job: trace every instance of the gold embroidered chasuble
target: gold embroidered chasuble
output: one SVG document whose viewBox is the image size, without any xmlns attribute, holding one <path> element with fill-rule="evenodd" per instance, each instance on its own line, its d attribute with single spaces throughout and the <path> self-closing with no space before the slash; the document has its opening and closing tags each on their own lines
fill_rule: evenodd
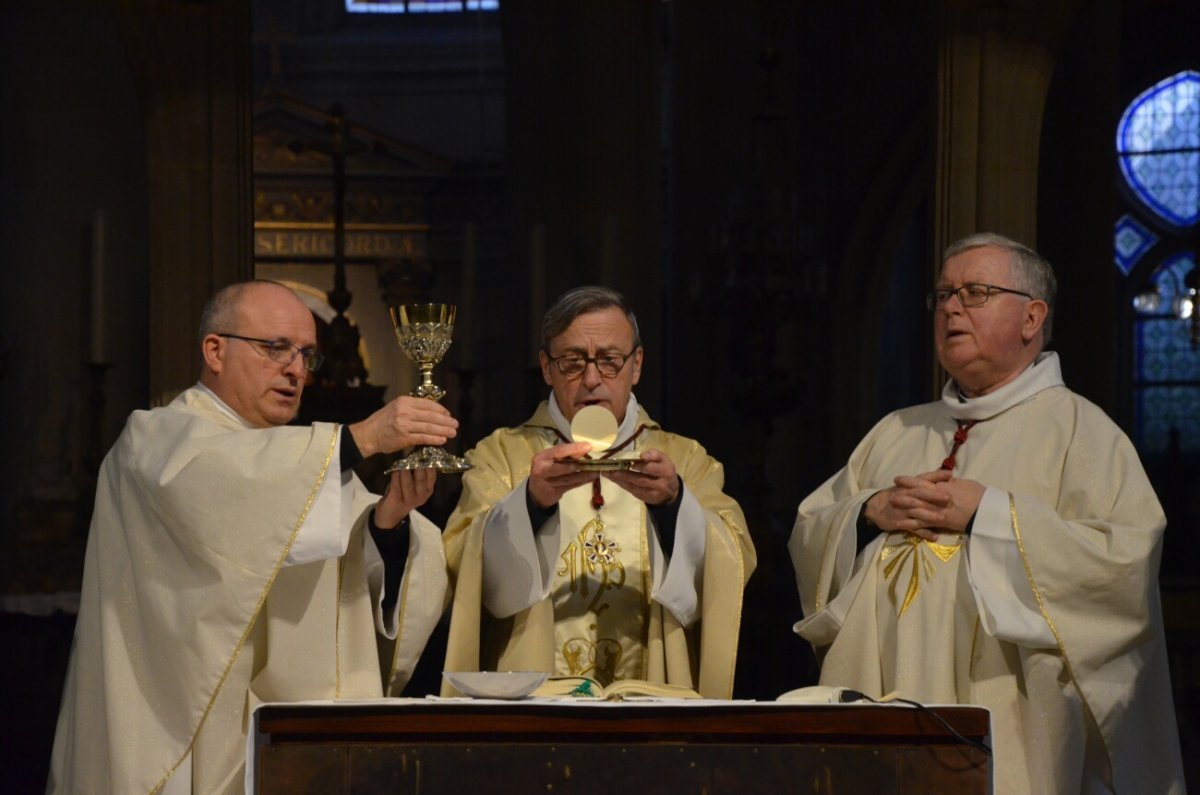
<svg viewBox="0 0 1200 795">
<path fill-rule="evenodd" d="M 619 679 L 647 679 L 646 632 L 649 622 L 650 565 L 647 545 L 645 505 L 615 484 L 603 478 L 599 481 L 604 505 L 598 512 L 592 505 L 593 486 L 581 486 L 563 495 L 558 508 L 564 530 L 551 593 L 555 619 L 555 671 L 561 675 L 588 676 L 606 686 Z"/>
<path fill-rule="evenodd" d="M 705 551 L 701 573 L 699 620 L 685 629 L 671 612 L 649 597 L 652 577 L 646 557 L 648 525 L 646 507 L 634 498 L 615 494 L 620 488 L 603 478 L 605 538 L 579 537 L 591 517 L 590 489 L 577 490 L 561 505 L 563 528 L 552 595 L 506 619 L 494 619 L 482 605 L 483 530 L 493 509 L 527 478 L 533 455 L 558 443 L 547 403 L 543 402 L 530 420 L 521 427 L 497 430 L 466 455 L 475 468 L 464 474 L 462 499 L 448 521 L 444 539 L 454 596 L 445 670 L 540 670 L 554 673 L 571 671 L 570 657 L 591 676 L 610 668 L 616 678 L 638 678 L 692 688 L 709 698 L 731 697 L 744 585 L 756 565 L 755 553 L 739 506 L 723 492 L 723 468 L 693 440 L 665 432 L 639 407 L 636 426 L 645 426 L 629 454 L 653 447 L 672 459 L 685 485 L 702 507 L 705 518 Z M 587 555 L 601 555 L 606 551 L 614 556 L 607 570 L 592 568 L 586 599 L 580 579 L 572 592 L 569 573 L 588 569 Z M 592 604 L 607 576 L 608 587 L 623 579 L 624 588 L 605 587 L 598 602 Z M 620 653 L 604 638 L 619 638 Z M 605 541 L 615 541 L 620 552 L 607 547 Z M 455 694 L 445 685 L 443 694 Z"/>
<path fill-rule="evenodd" d="M 1053 358 L 1054 383 L 974 424 L 958 453 L 954 475 L 989 486 L 969 539 L 949 533 L 930 543 L 902 534 L 883 534 L 855 555 L 856 520 L 867 497 L 894 484 L 892 478 L 935 470 L 951 446 L 956 424 L 944 401 L 901 410 L 883 419 L 855 449 L 847 466 L 801 503 L 790 545 L 805 617 L 796 630 L 813 644 L 822 660 L 821 684 L 852 687 L 876 698 L 892 691 L 922 702 L 978 704 L 991 709 L 997 793 L 1183 792 L 1183 781 L 1166 658 L 1157 576 L 1165 518 L 1131 443 L 1100 409 L 1063 386 Z M 985 585 L 981 574 L 1000 537 L 1014 558 L 1007 583 Z"/>
<path fill-rule="evenodd" d="M 204 390 L 192 387 L 165 408 L 135 412 L 102 465 L 86 556 L 80 609 L 54 748 L 49 791 L 71 793 L 156 793 L 170 781 L 171 791 L 242 792 L 248 718 L 254 704 L 266 701 L 377 697 L 403 688 L 444 604 L 444 562 L 437 527 L 414 517 L 410 555 L 401 588 L 402 612 L 396 642 L 377 642 L 373 595 L 364 568 L 365 510 L 378 499 L 352 477 L 341 489 L 342 515 L 356 518 L 344 556 L 284 567 L 288 552 L 326 478 L 339 478 L 335 449 L 339 425 L 248 430 L 224 413 Z M 191 766 L 192 782 L 173 780 L 172 773 Z"/>
</svg>

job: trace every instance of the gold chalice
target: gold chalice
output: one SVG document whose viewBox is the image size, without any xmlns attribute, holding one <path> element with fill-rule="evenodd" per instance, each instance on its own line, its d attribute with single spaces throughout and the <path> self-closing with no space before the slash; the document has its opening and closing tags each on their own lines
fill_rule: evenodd
<svg viewBox="0 0 1200 795">
<path fill-rule="evenodd" d="M 421 382 L 410 395 L 439 401 L 445 396 L 445 390 L 432 382 L 432 368 L 443 359 L 451 343 L 456 311 L 454 304 L 404 304 L 388 308 L 401 349 L 420 368 Z M 436 469 L 444 473 L 460 473 L 473 468 L 464 459 L 447 452 L 442 447 L 420 446 L 406 457 L 395 462 L 386 470 L 385 474 L 404 469 Z"/>
</svg>

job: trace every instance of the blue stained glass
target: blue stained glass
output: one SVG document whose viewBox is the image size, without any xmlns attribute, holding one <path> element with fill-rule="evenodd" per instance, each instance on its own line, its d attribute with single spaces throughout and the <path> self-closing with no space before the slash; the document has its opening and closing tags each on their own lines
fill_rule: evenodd
<svg viewBox="0 0 1200 795">
<path fill-rule="evenodd" d="M 1200 414 L 1200 386 L 1171 386 L 1167 387 L 1147 387 L 1139 391 L 1139 397 L 1136 409 L 1135 424 L 1139 442 L 1138 446 L 1143 452 L 1164 453 L 1168 449 L 1172 432 L 1179 433 L 1179 450 L 1184 451 L 1200 451 L 1200 424 L 1196 419 Z"/>
<path fill-rule="evenodd" d="M 1120 167 L 1127 183 L 1142 202 L 1164 220 L 1181 227 L 1191 227 L 1200 221 L 1200 72 L 1187 70 L 1165 79 L 1141 94 L 1128 106 L 1118 125 L 1116 145 Z"/>
<path fill-rule="evenodd" d="M 459 0 L 408 0 L 408 8 L 410 13 L 422 13 L 455 12 L 464 10 L 463 3 Z"/>
<path fill-rule="evenodd" d="M 1180 449 L 1186 451 L 1200 450 L 1200 351 L 1190 345 L 1190 325 L 1171 314 L 1174 301 L 1183 295 L 1184 276 L 1195 267 L 1195 256 L 1190 252 L 1174 256 L 1155 272 L 1152 280 L 1162 298 L 1164 314 L 1135 321 L 1135 407 L 1135 435 L 1140 449 L 1146 452 L 1163 452 L 1167 450 L 1172 432 L 1178 432 Z"/>
<path fill-rule="evenodd" d="M 499 7 L 499 0 L 345 0 L 346 12 L 363 14 L 378 13 L 392 14 L 415 13 L 451 13 L 467 11 L 497 11 Z"/>
<path fill-rule="evenodd" d="M 1146 251 L 1158 242 L 1159 237 L 1131 216 L 1127 214 L 1121 217 L 1117 222 L 1114 229 L 1115 251 L 1114 261 L 1119 270 L 1127 276 Z"/>
</svg>

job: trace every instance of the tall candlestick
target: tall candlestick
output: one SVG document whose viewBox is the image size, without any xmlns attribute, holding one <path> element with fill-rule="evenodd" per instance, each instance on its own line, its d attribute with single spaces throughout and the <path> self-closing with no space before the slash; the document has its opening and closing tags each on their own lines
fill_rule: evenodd
<svg viewBox="0 0 1200 795">
<path fill-rule="evenodd" d="M 101 363 L 106 361 L 107 351 L 105 329 L 105 291 L 106 277 L 105 268 L 106 222 L 105 212 L 101 209 L 94 210 L 92 225 L 92 257 L 90 299 L 90 329 L 89 354 L 91 363 Z"/>
</svg>

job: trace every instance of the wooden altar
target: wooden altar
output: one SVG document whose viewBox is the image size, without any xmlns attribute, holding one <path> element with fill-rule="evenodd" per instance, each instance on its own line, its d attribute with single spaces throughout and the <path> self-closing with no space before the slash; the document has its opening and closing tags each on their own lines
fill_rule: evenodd
<svg viewBox="0 0 1200 795">
<path fill-rule="evenodd" d="M 947 726 L 923 711 L 903 706 L 859 705 L 803 705 L 754 702 L 644 703 L 475 702 L 426 700 L 310 705 L 265 705 L 256 712 L 257 734 L 253 749 L 257 793 L 476 793 L 760 793 L 989 793 L 991 788 L 991 756 L 955 735 L 983 742 L 989 735 L 989 715 L 983 708 L 955 706 L 931 709 Z"/>
</svg>

